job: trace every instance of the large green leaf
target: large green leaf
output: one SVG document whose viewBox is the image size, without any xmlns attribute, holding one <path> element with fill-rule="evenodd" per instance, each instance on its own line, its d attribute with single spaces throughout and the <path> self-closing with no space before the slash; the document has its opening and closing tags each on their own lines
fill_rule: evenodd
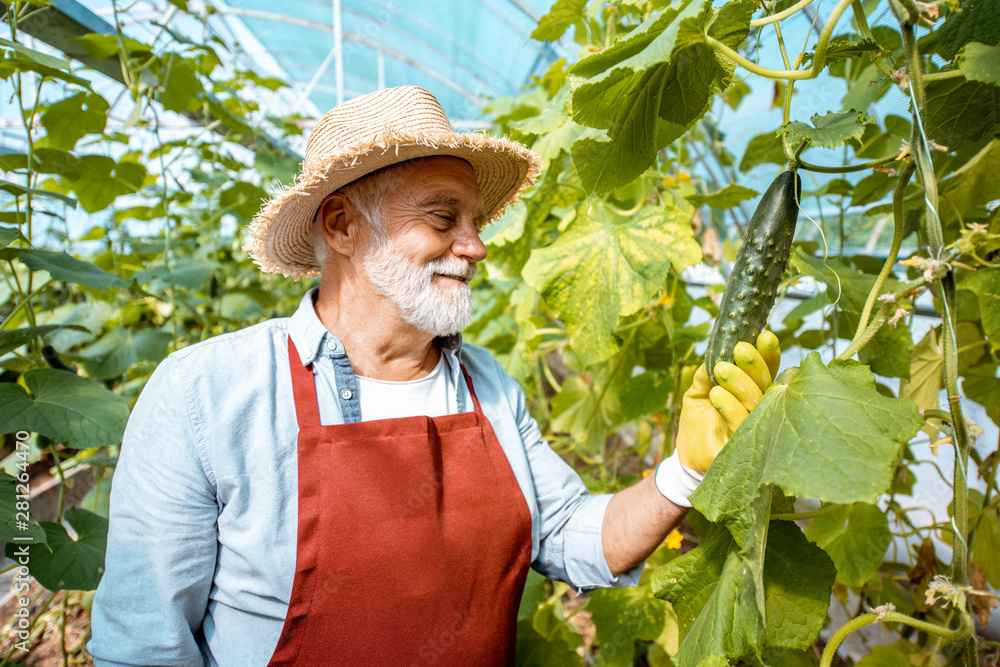
<svg viewBox="0 0 1000 667">
<path fill-rule="evenodd" d="M 527 619 L 531 619 L 538 607 L 544 602 L 547 597 L 546 585 L 546 578 L 534 570 L 529 568 L 517 615 L 518 620 Z"/>
<path fill-rule="evenodd" d="M 993 508 L 984 514 L 978 520 L 972 554 L 972 561 L 982 567 L 988 583 L 995 588 L 1000 588 L 1000 514 Z"/>
<path fill-rule="evenodd" d="M 584 667 L 583 658 L 578 655 L 573 648 L 558 635 L 551 638 L 542 635 L 534 629 L 531 619 L 518 620 L 517 626 L 516 655 L 516 667 Z"/>
<path fill-rule="evenodd" d="M 614 332 L 621 317 L 631 314 L 642 308 L 663 285 L 671 266 L 679 271 L 700 261 L 700 248 L 694 239 L 689 221 L 681 210 L 671 207 L 648 207 L 632 218 L 619 217 L 596 202 L 591 213 L 586 213 L 582 207 L 570 228 L 552 245 L 534 251 L 524 269 L 524 279 L 544 296 L 548 304 L 566 324 L 574 350 L 584 364 L 596 363 L 611 356 L 618 348 Z"/>
<path fill-rule="evenodd" d="M 111 330 L 99 340 L 78 353 L 87 360 L 83 365 L 89 376 L 97 380 L 106 380 L 122 376 L 131 366 L 141 361 L 159 362 L 167 355 L 169 344 L 174 338 L 169 332 L 147 329 L 141 329 L 131 334 L 127 328 L 120 326 Z"/>
<path fill-rule="evenodd" d="M 47 544 L 28 545 L 31 575 L 43 586 L 51 591 L 66 590 L 96 590 L 104 571 L 108 526 L 108 520 L 87 510 L 71 507 L 64 513 L 64 519 L 77 535 L 75 541 L 61 524 L 45 521 L 41 525 L 47 535 Z M 11 558 L 18 545 L 9 542 L 6 548 L 6 555 Z"/>
<path fill-rule="evenodd" d="M 970 290 L 977 296 L 983 330 L 989 339 L 991 348 L 995 350 L 1000 349 L 1000 269 L 981 268 L 961 281 L 961 289 Z"/>
<path fill-rule="evenodd" d="M 518 202 L 509 208 L 495 224 L 487 228 L 483 235 L 483 241 L 490 247 L 487 263 L 491 276 L 503 279 L 515 280 L 520 278 L 523 269 L 530 256 L 535 233 L 547 218 L 560 189 L 559 176 L 565 157 L 556 157 L 546 167 L 534 188 Z"/>
<path fill-rule="evenodd" d="M 33 196 L 59 200 L 59 201 L 75 209 L 77 201 L 71 197 L 55 191 L 38 188 L 28 188 L 21 185 L 0 179 L 0 190 L 8 192 L 17 197 L 28 194 Z"/>
<path fill-rule="evenodd" d="M 914 401 L 919 409 L 939 409 L 939 392 L 944 387 L 942 378 L 943 357 L 937 341 L 936 331 L 932 328 L 914 347 L 911 357 L 910 377 L 908 381 L 903 381 L 900 386 L 899 397 Z M 938 431 L 934 426 L 926 425 L 922 429 L 934 439 Z"/>
<path fill-rule="evenodd" d="M 264 201 L 269 199 L 267 192 L 252 183 L 240 181 L 222 191 L 219 196 L 219 206 L 226 211 L 234 214 L 246 220 L 250 220 L 259 212 Z"/>
<path fill-rule="evenodd" d="M 618 393 L 611 391 L 604 392 L 593 383 L 586 383 L 581 376 L 573 375 L 566 378 L 559 393 L 552 400 L 551 429 L 557 433 L 567 433 L 571 435 L 579 449 L 595 455 L 603 450 L 606 434 L 603 424 L 619 422 L 621 413 Z"/>
<path fill-rule="evenodd" d="M 811 119 L 812 127 L 798 121 L 791 121 L 780 128 L 779 135 L 785 136 L 789 143 L 794 146 L 798 146 L 803 140 L 807 140 L 812 147 L 834 148 L 850 141 L 860 139 L 864 132 L 864 125 L 875 120 L 861 112 L 852 109 L 848 111 L 830 112 L 822 116 L 814 115 Z"/>
<path fill-rule="evenodd" d="M 621 97 L 616 99 L 621 118 L 612 131 L 592 130 L 584 133 L 572 146 L 572 156 L 578 172 L 588 190 L 593 193 L 603 193 L 631 182 L 651 165 L 658 149 L 656 138 L 659 121 L 654 109 L 658 106 L 662 90 L 666 84 L 667 72 L 664 67 L 629 76 L 625 81 L 627 85 L 620 91 Z"/>
<path fill-rule="evenodd" d="M 745 561 L 731 535 L 717 528 L 704 537 L 701 546 L 657 570 L 652 579 L 653 593 L 672 602 L 680 626 L 681 644 L 673 662 L 679 667 L 694 667 L 711 656 L 738 657 L 767 646 L 804 649 L 812 644 L 824 624 L 834 577 L 834 567 L 828 556 L 805 538 L 792 522 L 774 521 L 769 526 L 763 568 L 765 610 L 764 619 L 760 619 L 756 604 L 746 599 L 743 588 Z M 747 638 L 745 628 L 757 626 L 759 619 L 764 625 L 763 641 L 756 645 Z"/>
<path fill-rule="evenodd" d="M 841 258 L 833 257 L 824 260 L 806 253 L 800 248 L 795 248 L 790 260 L 793 268 L 827 285 L 827 296 L 831 303 L 839 298 L 838 305 L 854 313 L 860 313 L 875 282 L 875 276 L 858 271 L 846 264 Z M 883 286 L 882 293 L 894 289 L 899 283 L 890 277 Z"/>
<path fill-rule="evenodd" d="M 67 68 L 50 66 L 43 63 L 66 62 L 62 59 L 50 56 L 16 43 L 4 40 L 8 44 L 13 44 L 9 53 L 0 48 L 0 79 L 8 79 L 13 72 L 28 71 L 37 73 L 44 77 L 66 81 L 88 89 L 91 83 L 86 79 L 71 74 Z"/>
<path fill-rule="evenodd" d="M 48 105 L 41 117 L 41 122 L 47 133 L 47 143 L 50 148 L 72 149 L 80 139 L 88 134 L 99 134 L 104 132 L 109 104 L 103 97 L 96 93 L 88 91 L 75 94 Z"/>
<path fill-rule="evenodd" d="M 877 54 L 883 51 L 882 47 L 872 40 L 866 38 L 856 41 L 855 35 L 842 35 L 832 39 L 828 42 L 824 61 L 825 66 L 871 54 Z M 815 52 L 811 51 L 804 54 L 801 65 L 808 66 L 814 61 Z"/>
<path fill-rule="evenodd" d="M 953 221 L 965 216 L 968 211 L 975 207 L 984 205 L 996 198 L 996 193 L 1000 191 L 1000 139 L 993 139 L 971 160 L 941 182 L 941 216 L 944 221 Z"/>
<path fill-rule="evenodd" d="M 652 413 L 664 410 L 667 401 L 674 391 L 674 384 L 670 376 L 666 376 L 663 381 L 657 382 L 656 374 L 647 372 L 632 378 L 622 386 L 619 393 L 620 397 L 622 416 L 628 420 L 634 420 Z"/>
<path fill-rule="evenodd" d="M 152 268 L 137 272 L 134 277 L 139 284 L 150 284 L 153 289 L 167 289 L 178 286 L 192 289 L 201 287 L 219 265 L 215 261 L 200 259 L 193 257 L 185 257 L 176 261 L 169 268 L 165 265 L 159 265 Z"/>
<path fill-rule="evenodd" d="M 49 369 L 34 369 L 24 373 L 22 377 L 31 395 L 16 383 L 0 383 L 0 402 L 5 406 L 0 416 L 0 433 L 9 433 L 21 430 L 40 433 L 67 446 L 79 449 L 120 443 L 129 415 L 128 400 L 89 380 L 66 371 Z"/>
<path fill-rule="evenodd" d="M 197 75 L 197 67 L 192 59 L 186 58 L 177 53 L 165 53 L 158 58 L 150 66 L 154 68 L 156 76 L 162 81 L 157 100 L 168 110 L 179 112 L 195 108 L 199 105 L 196 98 L 198 94 L 204 92 L 204 86 Z"/>
<path fill-rule="evenodd" d="M 0 226 L 0 249 L 6 248 L 12 243 L 17 240 L 23 238 L 20 231 L 17 227 Z"/>
<path fill-rule="evenodd" d="M 979 367 L 966 371 L 962 385 L 962 391 L 968 398 L 984 406 L 987 415 L 1000 427 L 1000 380 L 997 376 L 997 368 L 990 366 Z"/>
<path fill-rule="evenodd" d="M 26 496 L 26 488 L 17 489 L 17 481 L 9 475 L 0 472 L 0 540 L 16 545 L 28 542 L 41 543 L 46 541 L 46 533 L 40 525 L 30 518 L 25 522 L 24 515 L 18 516 L 18 512 L 27 512 L 30 516 L 30 510 L 18 509 L 18 502 L 23 503 L 22 507 L 26 507 L 28 503 L 27 498 L 19 499 L 18 496 Z M 26 449 L 21 451 L 26 454 Z"/>
<path fill-rule="evenodd" d="M 831 302 L 839 298 L 840 315 L 839 324 L 842 331 L 853 332 L 858 326 L 865 301 L 875 282 L 875 275 L 860 272 L 845 264 L 841 258 L 830 258 L 825 261 L 796 249 L 792 259 L 793 267 L 827 285 L 826 296 Z M 859 353 L 859 360 L 869 365 L 874 373 L 889 377 L 910 378 L 910 359 L 913 346 L 912 337 L 907 323 L 902 321 L 894 325 L 883 326 Z M 882 292 L 892 291 L 899 283 L 893 278 L 889 278 L 883 286 Z"/>
<path fill-rule="evenodd" d="M 704 195 L 692 195 L 685 198 L 695 206 L 707 205 L 714 208 L 723 209 L 727 209 L 737 205 L 741 202 L 755 197 L 760 193 L 749 188 L 734 183 L 730 183 L 726 187 L 711 193 Z"/>
<path fill-rule="evenodd" d="M 907 655 L 895 648 L 887 646 L 873 646 L 870 653 L 865 655 L 856 663 L 856 667 L 910 667 L 911 663 Z"/>
<path fill-rule="evenodd" d="M 977 143 L 1000 131 L 1000 87 L 977 81 L 968 81 L 961 77 L 929 82 L 926 86 L 926 112 L 924 127 L 928 138 L 953 150 L 959 150 L 969 145 Z"/>
<path fill-rule="evenodd" d="M 668 611 L 667 603 L 654 597 L 646 585 L 638 587 L 595 590 L 590 596 L 587 606 L 596 627 L 596 637 L 599 648 L 597 663 L 606 667 L 631 667 L 635 655 L 635 641 L 640 640 L 651 641 L 660 636 L 664 629 Z"/>
<path fill-rule="evenodd" d="M 71 66 L 70 62 L 62 58 L 43 53 L 25 46 L 17 42 L 0 38 L 0 45 L 7 47 L 13 50 L 17 53 L 35 62 L 48 68 L 69 70 Z"/>
<path fill-rule="evenodd" d="M 912 339 L 912 334 L 906 321 L 901 321 L 894 325 L 887 324 L 880 328 L 873 339 L 859 351 L 858 358 L 860 362 L 869 366 L 872 372 L 881 376 L 911 379 L 911 359 L 914 346 Z M 860 321 L 857 315 L 842 313 L 843 331 L 855 332 Z"/>
<path fill-rule="evenodd" d="M 76 194 L 81 205 L 87 212 L 94 213 L 107 208 L 118 196 L 138 192 L 141 188 L 147 173 L 146 168 L 134 161 L 124 160 L 117 162 L 109 157 L 97 155 L 89 155 L 80 157 L 80 169 L 78 177 L 69 181 L 69 185 Z"/>
<path fill-rule="evenodd" d="M 891 483 L 892 465 L 902 445 L 910 440 L 923 423 L 913 402 L 885 397 L 876 390 L 874 377 L 865 365 L 851 361 L 834 361 L 825 366 L 816 351 L 806 357 L 800 368 L 789 369 L 770 387 L 757 407 L 732 436 L 690 501 L 711 521 L 727 523 L 739 543 L 745 544 L 752 525 L 749 507 L 763 484 L 774 483 L 789 494 L 839 503 L 870 502 Z"/>
<path fill-rule="evenodd" d="M 722 91 L 734 67 L 733 63 L 716 57 L 715 53 L 704 41 L 705 32 L 731 46 L 737 45 L 748 32 L 751 3 L 738 0 L 713 13 L 708 0 L 683 0 L 644 23 L 612 46 L 577 63 L 570 72 L 576 77 L 573 87 L 573 118 L 578 123 L 604 132 L 586 133 L 572 145 L 573 159 L 583 183 L 590 192 L 602 193 L 629 183 L 652 164 L 657 149 L 675 140 L 708 111 L 715 92 Z"/>
<path fill-rule="evenodd" d="M 1000 86 L 1000 46 L 989 46 L 976 42 L 970 42 L 965 45 L 959 55 L 959 67 L 965 77 L 970 80 L 986 83 L 996 86 Z"/>
<path fill-rule="evenodd" d="M 867 503 L 856 503 L 841 506 L 829 514 L 812 519 L 804 531 L 807 538 L 817 544 L 832 558 L 837 570 L 837 581 L 850 586 L 862 586 L 877 572 L 892 538 L 887 516 L 880 508 Z"/>
<path fill-rule="evenodd" d="M 540 18 L 537 26 L 531 35 L 532 38 L 541 41 L 556 41 L 570 25 L 585 19 L 584 10 L 588 0 L 557 0 L 546 14 Z"/>
<path fill-rule="evenodd" d="M 783 165 L 788 162 L 782 142 L 774 133 L 768 132 L 754 137 L 749 142 L 740 163 L 739 168 L 741 172 L 745 172 L 758 165 L 768 163 Z"/>
<path fill-rule="evenodd" d="M 938 38 L 950 56 L 955 56 L 967 43 L 974 41 L 993 46 L 1000 43 L 1000 5 L 993 0 L 960 0 L 957 9 L 953 9 L 948 15 L 944 25 L 937 32 Z"/>
<path fill-rule="evenodd" d="M 25 265 L 35 271 L 43 270 L 48 272 L 54 279 L 77 284 L 101 290 L 125 287 L 127 283 L 120 277 L 102 270 L 92 263 L 75 258 L 63 252 L 35 249 L 22 252 L 20 256 Z"/>
<path fill-rule="evenodd" d="M 23 327 L 17 329 L 5 330 L 0 331 L 0 356 L 18 348 L 31 340 L 37 336 L 43 336 L 56 330 L 69 329 L 73 329 L 79 331 L 87 332 L 87 329 L 78 325 L 43 325 L 45 326 Z"/>
</svg>

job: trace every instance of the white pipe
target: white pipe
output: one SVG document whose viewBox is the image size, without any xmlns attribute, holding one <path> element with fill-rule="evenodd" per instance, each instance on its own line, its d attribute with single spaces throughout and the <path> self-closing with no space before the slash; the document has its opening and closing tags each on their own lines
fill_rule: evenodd
<svg viewBox="0 0 1000 667">
<path fill-rule="evenodd" d="M 343 103 L 344 99 L 344 87 L 343 54 L 342 43 L 343 35 L 341 17 L 341 0 L 333 0 L 333 16 L 334 38 L 335 66 L 337 94 L 337 105 Z"/>
</svg>

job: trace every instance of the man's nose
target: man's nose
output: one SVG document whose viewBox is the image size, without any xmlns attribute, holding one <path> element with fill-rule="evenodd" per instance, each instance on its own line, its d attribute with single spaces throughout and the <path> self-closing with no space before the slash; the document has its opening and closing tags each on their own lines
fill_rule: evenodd
<svg viewBox="0 0 1000 667">
<path fill-rule="evenodd" d="M 484 260 L 487 255 L 487 250 L 479 235 L 475 225 L 470 222 L 461 225 L 452 249 L 456 256 L 464 258 L 471 262 L 478 262 Z"/>
</svg>

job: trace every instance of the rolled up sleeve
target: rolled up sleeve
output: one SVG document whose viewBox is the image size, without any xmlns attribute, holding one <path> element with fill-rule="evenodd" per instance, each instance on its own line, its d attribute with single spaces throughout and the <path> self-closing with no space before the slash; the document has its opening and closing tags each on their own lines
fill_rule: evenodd
<svg viewBox="0 0 1000 667">
<path fill-rule="evenodd" d="M 580 592 L 600 588 L 637 586 L 645 562 L 618 576 L 613 576 L 607 563 L 602 544 L 602 531 L 605 512 L 613 494 L 591 495 L 578 474 L 543 440 L 537 423 L 527 410 L 523 393 L 514 381 L 510 380 L 516 392 L 515 411 L 522 440 L 525 445 L 535 491 L 540 528 L 540 542 L 538 554 L 532 566 L 538 572 L 550 578 L 566 582 Z"/>
<path fill-rule="evenodd" d="M 88 646 L 96 665 L 203 665 L 206 661 L 196 639 L 205 615 L 217 557 L 217 505 L 214 484 L 199 445 L 200 418 L 187 395 L 178 360 L 168 357 L 153 373 L 130 415 L 112 484 L 106 570 L 95 597 L 92 616 L 93 637 Z"/>
</svg>

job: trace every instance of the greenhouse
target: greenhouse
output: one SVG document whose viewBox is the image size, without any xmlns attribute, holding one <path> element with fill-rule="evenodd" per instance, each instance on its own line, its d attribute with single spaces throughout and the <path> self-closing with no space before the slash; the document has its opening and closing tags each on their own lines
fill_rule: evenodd
<svg viewBox="0 0 1000 667">
<path fill-rule="evenodd" d="M 4 0 L 0 51 L 0 542 L 0 665 L 272 665 L 763 666 L 1000 665 L 1000 2 L 991 0 L 192 0 Z"/>
</svg>

